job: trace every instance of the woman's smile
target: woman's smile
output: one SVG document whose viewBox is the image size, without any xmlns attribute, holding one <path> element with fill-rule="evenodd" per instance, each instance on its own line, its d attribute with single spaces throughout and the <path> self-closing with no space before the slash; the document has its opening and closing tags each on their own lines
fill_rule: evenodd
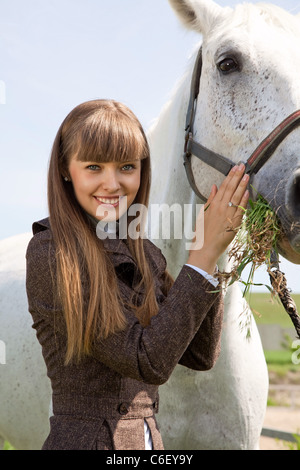
<svg viewBox="0 0 300 470">
<path fill-rule="evenodd" d="M 95 196 L 96 200 L 102 205 L 109 206 L 117 207 L 119 204 L 121 199 L 125 197 L 124 196 L 110 197 L 101 197 Z"/>
</svg>

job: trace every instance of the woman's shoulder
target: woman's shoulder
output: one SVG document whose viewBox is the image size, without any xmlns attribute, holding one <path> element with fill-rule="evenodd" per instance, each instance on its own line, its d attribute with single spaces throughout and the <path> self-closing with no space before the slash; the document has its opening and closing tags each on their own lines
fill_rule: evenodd
<svg viewBox="0 0 300 470">
<path fill-rule="evenodd" d="M 49 217 L 33 223 L 32 228 L 33 233 L 34 235 L 40 233 L 48 231 L 48 234 L 50 234 L 51 230 L 50 221 Z"/>
<path fill-rule="evenodd" d="M 33 235 L 28 245 L 26 253 L 26 287 L 30 311 L 40 311 L 45 313 L 48 307 L 53 302 L 54 290 L 56 267 L 56 257 L 52 234 L 48 218 L 34 223 L 32 227 Z"/>
<path fill-rule="evenodd" d="M 44 219 L 33 223 L 32 228 L 33 236 L 28 244 L 26 256 L 28 260 L 29 257 L 40 258 L 44 258 L 45 255 L 49 256 L 49 251 L 54 250 L 53 240 L 49 218 Z"/>
</svg>

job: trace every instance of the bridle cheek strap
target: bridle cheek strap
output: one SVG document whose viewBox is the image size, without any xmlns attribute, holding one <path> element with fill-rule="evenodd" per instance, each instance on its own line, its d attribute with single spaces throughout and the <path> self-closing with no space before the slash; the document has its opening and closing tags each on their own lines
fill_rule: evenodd
<svg viewBox="0 0 300 470">
<path fill-rule="evenodd" d="M 227 176 L 231 169 L 236 165 L 233 161 L 206 148 L 194 140 L 193 135 L 193 131 L 197 101 L 199 93 L 202 68 L 202 47 L 197 56 L 192 79 L 191 90 L 186 121 L 186 131 L 184 155 L 184 165 L 189 183 L 193 190 L 200 199 L 206 201 L 206 198 L 201 194 L 196 186 L 191 166 L 191 157 L 194 156 L 224 175 Z M 247 174 L 251 176 L 257 173 L 270 158 L 278 147 L 289 134 L 300 125 L 300 110 L 297 110 L 276 127 L 261 144 L 257 147 L 245 164 Z"/>
</svg>

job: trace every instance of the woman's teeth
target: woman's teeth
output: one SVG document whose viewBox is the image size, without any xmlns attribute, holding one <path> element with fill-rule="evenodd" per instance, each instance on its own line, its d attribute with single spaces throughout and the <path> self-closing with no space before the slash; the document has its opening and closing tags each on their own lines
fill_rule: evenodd
<svg viewBox="0 0 300 470">
<path fill-rule="evenodd" d="M 98 198 L 97 199 L 98 201 L 105 204 L 109 204 L 113 205 L 118 203 L 119 202 L 119 198 L 114 199 Z"/>
</svg>

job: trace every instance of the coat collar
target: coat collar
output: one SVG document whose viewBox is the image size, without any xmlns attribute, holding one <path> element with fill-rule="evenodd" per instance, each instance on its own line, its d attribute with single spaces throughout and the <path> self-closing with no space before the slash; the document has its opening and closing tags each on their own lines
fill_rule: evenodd
<svg viewBox="0 0 300 470">
<path fill-rule="evenodd" d="M 105 250 L 110 253 L 114 255 L 113 258 L 113 262 L 115 266 L 125 262 L 130 262 L 136 264 L 127 246 L 124 241 L 117 238 L 115 239 L 111 238 L 107 238 L 102 240 Z M 51 231 L 51 226 L 49 217 L 33 223 L 32 230 L 34 235 L 42 231 L 49 230 Z"/>
<path fill-rule="evenodd" d="M 115 267 L 121 264 L 126 263 L 132 263 L 136 266 L 136 262 L 132 256 L 124 240 L 107 238 L 103 240 L 102 239 L 105 250 L 111 254 L 111 258 Z M 166 261 L 160 249 L 153 244 L 150 240 L 144 238 L 144 248 L 146 256 L 148 261 L 151 265 L 156 275 L 162 275 L 166 269 Z M 37 222 L 34 222 L 32 228 L 34 235 L 39 232 L 46 230 L 51 230 L 50 220 L 48 217 Z"/>
</svg>

